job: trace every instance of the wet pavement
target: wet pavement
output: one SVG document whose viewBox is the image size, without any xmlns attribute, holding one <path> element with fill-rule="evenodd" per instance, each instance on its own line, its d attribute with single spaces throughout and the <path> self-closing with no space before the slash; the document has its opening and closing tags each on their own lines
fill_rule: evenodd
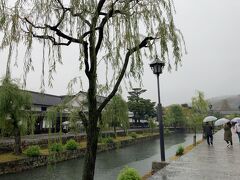
<svg viewBox="0 0 240 180">
<path fill-rule="evenodd" d="M 233 133 L 233 147 L 228 148 L 226 143 L 223 139 L 223 130 L 219 130 L 214 136 L 214 142 L 213 146 L 208 146 L 206 141 L 200 144 L 190 152 L 176 160 L 177 161 L 172 161 L 169 165 L 164 168 L 156 173 L 151 177 L 147 180 L 227 180 L 240 180 L 240 143 L 239 145 L 237 134 Z"/>
</svg>

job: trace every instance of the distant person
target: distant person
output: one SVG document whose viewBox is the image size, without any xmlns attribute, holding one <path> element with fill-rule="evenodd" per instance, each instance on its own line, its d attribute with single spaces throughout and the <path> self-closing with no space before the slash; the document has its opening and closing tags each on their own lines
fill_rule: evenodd
<svg viewBox="0 0 240 180">
<path fill-rule="evenodd" d="M 204 132 L 207 140 L 208 145 L 211 145 L 209 144 L 213 145 L 213 128 L 207 121 L 206 124 L 204 128 Z"/>
<path fill-rule="evenodd" d="M 240 122 L 236 123 L 234 127 L 235 127 L 235 132 L 236 132 L 238 136 L 239 142 L 240 144 Z"/>
<path fill-rule="evenodd" d="M 232 139 L 231 124 L 229 121 L 228 123 L 224 124 L 223 128 L 224 126 L 224 139 L 227 143 L 227 147 L 229 147 L 233 146 Z"/>
</svg>

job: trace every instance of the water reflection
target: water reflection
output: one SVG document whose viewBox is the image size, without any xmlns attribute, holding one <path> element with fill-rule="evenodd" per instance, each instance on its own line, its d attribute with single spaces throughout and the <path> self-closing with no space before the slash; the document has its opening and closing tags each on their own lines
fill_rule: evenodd
<svg viewBox="0 0 240 180">
<path fill-rule="evenodd" d="M 115 180 L 119 172 L 123 167 L 127 166 L 135 168 L 143 175 L 151 169 L 151 165 L 152 161 L 160 160 L 160 146 L 159 139 L 154 139 L 141 143 L 121 149 L 101 153 L 97 155 L 96 171 L 95 180 Z M 80 159 L 71 160 L 59 163 L 55 166 L 46 167 L 42 167 L 20 173 L 0 176 L 0 180 L 77 180 L 81 179 L 81 172 L 83 164 L 83 158 L 78 158 Z M 165 137 L 166 159 L 175 154 L 178 144 L 188 145 L 192 143 L 193 138 L 193 134 L 174 134 Z M 198 135 L 198 139 L 200 139 L 202 135 Z"/>
</svg>

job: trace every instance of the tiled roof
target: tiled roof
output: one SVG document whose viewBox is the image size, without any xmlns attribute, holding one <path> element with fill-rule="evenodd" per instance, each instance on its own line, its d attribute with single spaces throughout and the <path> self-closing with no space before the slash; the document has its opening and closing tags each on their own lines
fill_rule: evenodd
<svg viewBox="0 0 240 180">
<path fill-rule="evenodd" d="M 62 102 L 63 100 L 63 96 L 59 96 L 47 94 L 41 93 L 31 91 L 27 91 L 31 94 L 32 98 L 32 102 L 34 105 L 38 105 L 51 106 L 56 105 Z"/>
</svg>

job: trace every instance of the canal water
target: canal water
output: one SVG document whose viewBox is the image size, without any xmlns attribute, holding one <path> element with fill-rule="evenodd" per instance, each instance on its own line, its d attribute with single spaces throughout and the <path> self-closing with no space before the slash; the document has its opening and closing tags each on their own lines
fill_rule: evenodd
<svg viewBox="0 0 240 180">
<path fill-rule="evenodd" d="M 95 175 L 95 180 L 116 180 L 119 173 L 124 166 L 132 167 L 138 170 L 141 175 L 145 174 L 151 170 L 151 165 L 152 161 L 160 160 L 160 146 L 159 139 L 154 139 L 120 149 L 99 153 L 97 156 Z M 15 174 L 4 175 L 0 176 L 0 180 L 80 180 L 82 172 L 81 172 L 83 164 L 83 158 L 80 158 L 59 163 L 54 166 L 42 167 Z M 174 155 L 177 149 L 178 145 L 183 144 L 181 145 L 186 146 L 192 144 L 193 140 L 193 134 L 172 134 L 165 137 L 165 147 L 166 159 Z M 197 140 L 201 139 L 202 135 L 197 135 Z"/>
</svg>

